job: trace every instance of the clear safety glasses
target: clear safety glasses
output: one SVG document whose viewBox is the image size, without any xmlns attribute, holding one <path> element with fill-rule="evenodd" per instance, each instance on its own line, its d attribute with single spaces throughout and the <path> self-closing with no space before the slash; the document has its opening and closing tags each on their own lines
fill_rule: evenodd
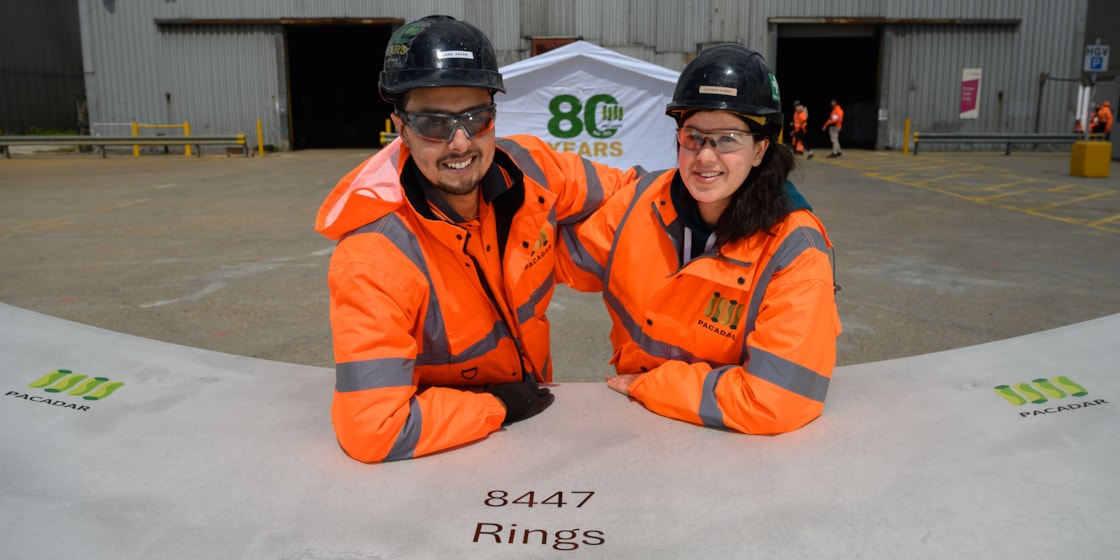
<svg viewBox="0 0 1120 560">
<path fill-rule="evenodd" d="M 458 129 L 462 127 L 468 138 L 472 138 L 489 133 L 494 128 L 496 109 L 494 104 L 489 105 L 458 114 L 432 113 L 418 113 L 398 111 L 397 113 L 406 124 L 421 137 L 431 141 L 450 142 Z"/>
<path fill-rule="evenodd" d="M 689 127 L 682 127 L 677 129 L 678 141 L 683 148 L 692 151 L 700 151 L 707 144 L 720 153 L 728 153 L 737 151 L 747 148 L 750 144 L 748 140 L 760 136 L 751 132 L 735 130 L 725 130 L 705 132 Z"/>
</svg>

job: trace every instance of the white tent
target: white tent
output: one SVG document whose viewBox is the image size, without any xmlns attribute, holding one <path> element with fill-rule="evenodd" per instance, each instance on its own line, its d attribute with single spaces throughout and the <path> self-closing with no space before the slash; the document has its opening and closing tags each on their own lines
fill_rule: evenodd
<svg viewBox="0 0 1120 560">
<path fill-rule="evenodd" d="M 673 120 L 665 115 L 665 107 L 671 100 L 678 73 L 583 41 L 579 41 L 501 68 L 507 92 L 497 96 L 499 114 L 497 128 L 498 135 L 531 134 L 546 140 L 558 151 L 576 152 L 594 161 L 621 168 L 640 165 L 651 171 L 675 167 L 676 159 Z"/>
</svg>

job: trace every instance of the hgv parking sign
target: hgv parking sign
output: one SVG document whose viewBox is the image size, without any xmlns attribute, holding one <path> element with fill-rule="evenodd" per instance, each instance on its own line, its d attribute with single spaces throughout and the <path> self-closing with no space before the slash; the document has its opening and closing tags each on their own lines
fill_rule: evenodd
<svg viewBox="0 0 1120 560">
<path fill-rule="evenodd" d="M 1105 72 L 1108 68 L 1109 46 L 1105 45 L 1094 44 L 1086 46 L 1085 51 L 1084 66 L 1083 70 L 1087 72 Z"/>
</svg>

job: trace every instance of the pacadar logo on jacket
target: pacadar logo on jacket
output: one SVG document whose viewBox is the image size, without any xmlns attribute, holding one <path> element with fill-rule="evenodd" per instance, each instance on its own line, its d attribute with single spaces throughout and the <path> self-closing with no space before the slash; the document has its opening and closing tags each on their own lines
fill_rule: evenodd
<svg viewBox="0 0 1120 560">
<path fill-rule="evenodd" d="M 705 305 L 698 323 L 702 327 L 730 339 L 736 338 L 734 331 L 739 329 L 745 307 L 740 301 L 722 296 L 720 292 L 713 292 Z"/>
<path fill-rule="evenodd" d="M 530 253 L 530 259 L 524 266 L 523 270 L 528 270 L 541 260 L 540 259 L 549 253 L 550 248 L 548 230 L 546 225 L 539 233 Z"/>
</svg>

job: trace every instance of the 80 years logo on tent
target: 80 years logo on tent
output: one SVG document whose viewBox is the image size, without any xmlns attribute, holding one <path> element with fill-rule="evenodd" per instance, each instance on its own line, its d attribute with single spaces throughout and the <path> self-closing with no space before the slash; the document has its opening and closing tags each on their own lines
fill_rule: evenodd
<svg viewBox="0 0 1120 560">
<path fill-rule="evenodd" d="M 555 97 L 549 102 L 549 111 L 552 116 L 548 123 L 548 130 L 553 136 L 564 139 L 575 138 L 585 131 L 594 138 L 602 139 L 612 137 L 622 126 L 623 108 L 614 96 L 607 94 L 596 94 L 587 99 L 586 103 L 582 103 L 575 95 L 563 94 Z"/>
<path fill-rule="evenodd" d="M 623 107 L 614 96 L 607 94 L 596 94 L 589 97 L 585 102 L 570 94 L 562 94 L 552 98 L 549 104 L 550 117 L 547 124 L 548 133 L 559 141 L 549 141 L 550 146 L 555 150 L 563 152 L 573 152 L 587 158 L 617 158 L 624 154 L 623 142 L 617 140 L 603 141 L 613 136 L 622 128 L 624 113 Z M 575 138 L 585 133 L 591 137 L 593 141 L 580 141 Z"/>
</svg>

